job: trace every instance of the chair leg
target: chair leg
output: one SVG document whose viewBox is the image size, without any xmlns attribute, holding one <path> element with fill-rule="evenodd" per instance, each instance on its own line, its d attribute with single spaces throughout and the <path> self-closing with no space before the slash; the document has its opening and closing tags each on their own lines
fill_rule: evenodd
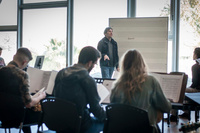
<svg viewBox="0 0 200 133">
<path fill-rule="evenodd" d="M 177 109 L 176 111 L 176 124 L 178 125 L 179 120 L 178 111 Z"/>
<path fill-rule="evenodd" d="M 162 124 L 162 133 L 164 133 L 164 114 L 163 112 Z"/>
<path fill-rule="evenodd" d="M 167 122 L 169 128 L 170 122 L 170 113 L 167 113 L 168 116 L 166 117 L 168 117 Z"/>
<path fill-rule="evenodd" d="M 41 126 L 41 130 L 43 131 L 43 123 Z"/>
<path fill-rule="evenodd" d="M 21 133 L 21 131 L 23 127 L 23 122 L 21 122 L 19 128 L 19 133 Z"/>
<path fill-rule="evenodd" d="M 5 133 L 7 133 L 7 129 L 5 127 Z"/>
<path fill-rule="evenodd" d="M 197 122 L 199 117 L 198 110 L 197 106 L 196 108 L 195 106 L 195 122 Z"/>
<path fill-rule="evenodd" d="M 189 110 L 189 116 L 188 119 L 190 123 L 191 120 L 191 110 Z"/>
</svg>

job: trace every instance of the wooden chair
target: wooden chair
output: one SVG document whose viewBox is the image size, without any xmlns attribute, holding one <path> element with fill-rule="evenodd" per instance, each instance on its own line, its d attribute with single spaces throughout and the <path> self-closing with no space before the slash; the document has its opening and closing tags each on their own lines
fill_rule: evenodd
<svg viewBox="0 0 200 133">
<path fill-rule="evenodd" d="M 69 133 L 67 132 L 74 133 L 78 133 L 80 132 L 81 120 L 81 116 L 79 116 L 77 109 L 75 104 L 64 100 L 53 97 L 49 97 L 42 100 L 41 101 L 42 112 L 42 116 L 41 120 L 38 125 L 38 133 L 52 133 L 53 131 L 60 132 Z M 46 131 L 39 131 L 40 127 L 42 124 L 43 122 L 47 127 L 50 130 Z"/>
<path fill-rule="evenodd" d="M 111 104 L 107 106 L 106 107 L 107 119 L 106 119 L 104 127 L 104 133 L 134 133 L 132 132 L 139 133 L 149 133 L 153 132 L 153 127 L 151 126 L 150 125 L 147 111 L 137 108 L 136 107 L 124 104 Z"/>
</svg>

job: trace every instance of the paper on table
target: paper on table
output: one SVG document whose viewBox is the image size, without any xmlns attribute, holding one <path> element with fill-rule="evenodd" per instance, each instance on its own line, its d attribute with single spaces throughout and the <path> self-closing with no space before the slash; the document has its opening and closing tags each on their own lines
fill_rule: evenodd
<svg viewBox="0 0 200 133">
<path fill-rule="evenodd" d="M 105 79 L 103 82 L 103 84 L 109 91 L 110 92 L 111 92 L 113 83 L 115 80 L 109 80 Z"/>
<path fill-rule="evenodd" d="M 29 91 L 31 93 L 37 93 L 35 92 L 42 88 L 44 87 L 41 87 L 41 86 L 43 79 L 43 71 L 42 71 L 39 69 L 34 68 L 30 67 L 28 67 L 27 72 L 29 76 L 29 82 L 30 80 L 29 86 L 30 84 Z"/>
<path fill-rule="evenodd" d="M 41 88 L 45 87 L 46 89 L 51 75 L 51 71 L 42 71 L 41 69 L 41 71 L 43 74 L 43 76 L 41 84 Z M 39 89 L 40 89 L 40 88 L 39 87 Z"/>
<path fill-rule="evenodd" d="M 45 91 L 46 90 L 45 87 L 41 89 L 36 93 L 32 96 L 32 98 L 37 97 L 38 97 L 39 93 Z"/>
<path fill-rule="evenodd" d="M 104 100 L 109 94 L 110 93 L 105 86 L 101 84 L 97 84 L 97 90 L 100 97 L 101 98 L 100 102 L 101 104 L 103 100 L 104 102 Z"/>
<path fill-rule="evenodd" d="M 112 75 L 112 79 L 117 79 L 119 75 L 119 72 L 115 70 Z"/>
<path fill-rule="evenodd" d="M 52 94 L 55 81 L 55 79 L 57 75 L 58 72 L 53 70 L 51 73 L 48 84 L 46 91 L 46 93 L 51 95 Z"/>
<path fill-rule="evenodd" d="M 172 101 L 174 102 L 178 102 L 181 94 L 181 91 L 183 79 L 183 75 L 177 75 L 167 74 L 163 74 L 151 73 L 151 75 L 153 75 L 158 81 L 159 82 L 164 94 L 166 97 L 166 98 L 174 100 Z"/>
<path fill-rule="evenodd" d="M 109 94 L 105 99 L 103 102 L 104 103 L 110 103 L 110 96 L 112 88 L 113 82 L 116 80 L 110 80 L 112 79 L 108 80 L 110 79 L 106 79 L 103 81 L 103 85 L 108 89 L 109 93 Z"/>
<path fill-rule="evenodd" d="M 30 82 L 29 92 L 31 93 L 35 93 L 41 89 L 41 88 L 45 87 L 48 94 L 52 94 L 53 89 L 54 85 L 54 81 L 56 77 L 57 73 L 57 71 L 44 71 L 36 68 L 28 67 L 27 72 L 29 76 Z"/>
</svg>

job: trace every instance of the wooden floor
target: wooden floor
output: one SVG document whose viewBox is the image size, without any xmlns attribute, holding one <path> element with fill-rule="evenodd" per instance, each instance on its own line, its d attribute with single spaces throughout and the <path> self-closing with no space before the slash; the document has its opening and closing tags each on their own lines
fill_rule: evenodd
<svg viewBox="0 0 200 133">
<path fill-rule="evenodd" d="M 175 122 L 171 122 L 169 126 L 169 128 L 166 121 L 164 121 L 164 133 L 181 133 L 179 130 L 181 127 L 182 126 L 181 123 L 186 123 L 190 122 L 186 119 L 179 118 L 179 121 L 177 125 Z M 37 126 L 33 126 L 31 127 L 32 133 L 37 133 Z M 194 122 L 195 122 L 194 119 L 194 113 L 192 110 L 191 115 L 191 123 Z M 20 131 L 17 129 L 11 129 L 11 133 L 17 133 Z M 158 124 L 162 132 L 162 121 Z M 0 129 L 0 133 L 4 133 L 4 129 Z M 197 130 L 197 133 L 200 133 L 200 130 Z M 44 130 L 48 129 L 44 126 L 43 127 L 44 127 Z M 165 116 L 166 118 L 166 115 Z"/>
</svg>

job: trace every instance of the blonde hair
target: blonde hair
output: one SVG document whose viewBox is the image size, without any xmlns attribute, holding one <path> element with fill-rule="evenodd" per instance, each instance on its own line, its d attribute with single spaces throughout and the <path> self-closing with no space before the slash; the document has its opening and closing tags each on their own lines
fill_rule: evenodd
<svg viewBox="0 0 200 133">
<path fill-rule="evenodd" d="M 114 89 L 116 94 L 120 94 L 120 92 L 123 92 L 124 94 L 124 102 L 132 103 L 131 102 L 132 97 L 135 92 L 140 91 L 141 93 L 142 89 L 141 86 L 144 81 L 145 83 L 145 79 L 147 75 L 146 66 L 143 59 L 141 54 L 136 50 L 128 50 L 123 56 L 121 60 L 120 67 L 120 75 L 118 79 L 116 81 L 114 85 Z"/>
</svg>

